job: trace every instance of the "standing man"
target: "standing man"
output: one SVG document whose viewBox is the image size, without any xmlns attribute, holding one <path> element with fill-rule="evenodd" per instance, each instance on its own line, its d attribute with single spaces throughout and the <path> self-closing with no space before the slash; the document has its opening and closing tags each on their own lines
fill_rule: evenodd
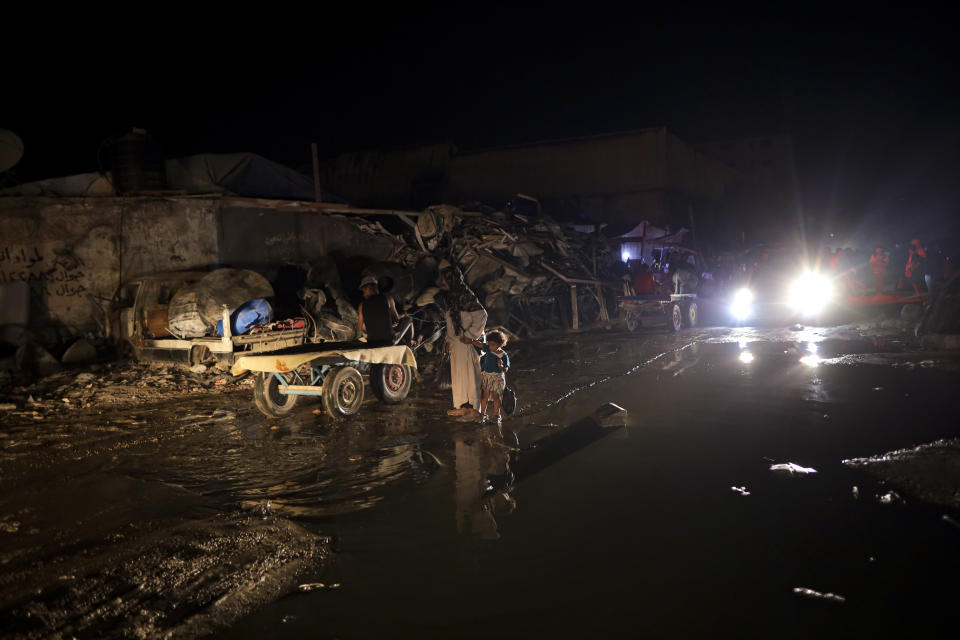
<svg viewBox="0 0 960 640">
<path fill-rule="evenodd" d="M 906 279 L 912 284 L 915 294 L 919 295 L 920 292 L 919 283 L 925 281 L 927 254 L 918 237 L 911 240 L 905 272 Z"/>
<path fill-rule="evenodd" d="M 876 292 L 875 296 L 881 296 L 883 292 L 884 277 L 886 267 L 889 261 L 889 257 L 884 252 L 883 247 L 877 247 L 875 253 L 870 256 L 870 268 L 873 275 Z"/>
<path fill-rule="evenodd" d="M 371 275 L 362 279 L 360 286 L 364 300 L 360 303 L 358 318 L 358 335 L 366 330 L 368 345 L 373 347 L 388 346 L 393 345 L 393 327 L 399 320 L 399 315 L 396 309 L 394 300 L 391 296 L 380 293 L 377 278 Z"/>
<path fill-rule="evenodd" d="M 447 331 L 446 343 L 450 354 L 451 382 L 454 408 L 448 411 L 448 415 L 479 418 L 481 382 L 479 355 L 473 344 L 474 340 L 482 339 L 487 319 L 487 313 L 472 290 L 467 285 L 460 270 L 444 260 L 440 266 L 441 284 L 451 292 L 447 297 L 446 319 Z"/>
</svg>

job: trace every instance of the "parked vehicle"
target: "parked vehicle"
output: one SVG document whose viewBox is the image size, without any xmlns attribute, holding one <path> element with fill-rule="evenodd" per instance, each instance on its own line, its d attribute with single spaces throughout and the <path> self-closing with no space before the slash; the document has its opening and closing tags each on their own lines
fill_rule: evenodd
<svg viewBox="0 0 960 640">
<path fill-rule="evenodd" d="M 139 360 L 177 362 L 193 365 L 199 364 L 230 368 L 238 354 L 274 350 L 305 343 L 308 327 L 305 321 L 301 326 L 287 327 L 235 336 L 231 335 L 228 310 L 224 310 L 224 335 L 181 339 L 171 334 L 168 323 L 168 311 L 170 303 L 177 291 L 198 281 L 210 272 L 204 271 L 180 271 L 149 274 L 132 279 L 117 289 L 110 303 L 108 330 L 109 337 L 115 341 L 119 354 L 132 356 Z"/>
</svg>

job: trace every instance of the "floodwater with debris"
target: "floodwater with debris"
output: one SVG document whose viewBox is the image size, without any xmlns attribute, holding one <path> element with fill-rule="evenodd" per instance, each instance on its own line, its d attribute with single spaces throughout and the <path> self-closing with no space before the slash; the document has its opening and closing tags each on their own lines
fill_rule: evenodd
<svg viewBox="0 0 960 640">
<path fill-rule="evenodd" d="M 449 394 L 421 385 L 405 405 L 387 408 L 370 399 L 355 420 L 336 424 L 319 414 L 320 403 L 304 402 L 288 419 L 266 419 L 254 410 L 248 387 L 117 409 L 91 407 L 42 419 L 3 421 L 0 511 L 0 631 L 12 637 L 192 637 L 211 633 L 222 638 L 579 637 L 596 634 L 671 637 L 718 635 L 803 637 L 825 633 L 878 636 L 943 633 L 959 621 L 960 512 L 945 489 L 923 489 L 924 476 L 948 485 L 960 475 L 939 457 L 940 471 L 911 476 L 913 447 L 959 437 L 960 411 L 953 396 L 960 380 L 956 355 L 915 352 L 858 331 L 719 329 L 667 335 L 604 332 L 510 346 L 521 411 L 502 426 L 452 422 L 443 417 Z M 626 426 L 600 425 L 591 416 L 608 401 L 627 410 Z M 901 460 L 895 473 L 870 463 Z"/>
</svg>

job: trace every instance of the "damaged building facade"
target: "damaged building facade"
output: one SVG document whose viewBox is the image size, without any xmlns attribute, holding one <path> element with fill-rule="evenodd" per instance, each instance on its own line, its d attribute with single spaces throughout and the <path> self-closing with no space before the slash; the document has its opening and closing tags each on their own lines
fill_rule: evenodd
<svg viewBox="0 0 960 640">
<path fill-rule="evenodd" d="M 60 333 L 71 335 L 103 331 L 102 305 L 108 303 L 120 284 L 142 274 L 206 268 L 222 264 L 268 272 L 284 264 L 309 264 L 326 256 L 387 261 L 396 247 L 388 238 L 368 235 L 340 217 L 303 210 L 297 202 L 214 196 L 210 197 L 120 197 L 74 198 L 30 197 L 0 198 L 0 217 L 3 221 L 3 245 L 0 249 L 0 286 L 26 283 L 30 291 L 29 324 L 35 332 L 42 332 L 50 343 Z"/>
</svg>

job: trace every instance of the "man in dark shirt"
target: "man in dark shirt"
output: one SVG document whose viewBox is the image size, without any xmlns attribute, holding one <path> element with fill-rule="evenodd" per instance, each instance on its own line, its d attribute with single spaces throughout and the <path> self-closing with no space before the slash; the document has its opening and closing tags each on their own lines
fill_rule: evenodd
<svg viewBox="0 0 960 640">
<path fill-rule="evenodd" d="M 360 286 L 364 299 L 360 304 L 358 318 L 358 334 L 366 331 L 368 346 L 388 346 L 393 344 L 393 327 L 399 320 L 399 315 L 396 309 L 394 300 L 391 296 L 380 293 L 376 276 L 367 276 L 362 281 Z"/>
</svg>

